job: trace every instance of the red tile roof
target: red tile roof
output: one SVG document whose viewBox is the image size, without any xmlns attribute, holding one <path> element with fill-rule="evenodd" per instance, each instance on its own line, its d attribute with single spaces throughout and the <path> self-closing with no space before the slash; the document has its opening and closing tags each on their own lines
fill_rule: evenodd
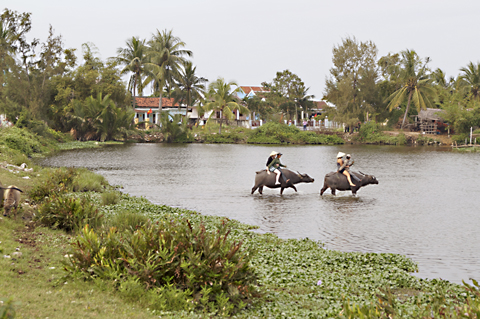
<svg viewBox="0 0 480 319">
<path fill-rule="evenodd" d="M 158 108 L 159 106 L 159 97 L 135 97 L 136 105 L 134 105 L 138 108 Z M 172 98 L 162 98 L 162 108 L 166 108 L 174 106 L 174 107 L 179 107 L 178 103 L 174 104 L 173 106 L 174 99 Z"/>
<path fill-rule="evenodd" d="M 240 86 L 240 87 L 244 92 L 247 96 L 251 91 L 254 91 L 254 93 L 258 92 L 262 92 L 266 91 L 262 88 L 264 87 L 254 86 Z"/>
<path fill-rule="evenodd" d="M 322 109 L 326 107 L 327 105 L 328 104 L 324 101 L 314 101 L 315 104 L 318 109 Z"/>
</svg>

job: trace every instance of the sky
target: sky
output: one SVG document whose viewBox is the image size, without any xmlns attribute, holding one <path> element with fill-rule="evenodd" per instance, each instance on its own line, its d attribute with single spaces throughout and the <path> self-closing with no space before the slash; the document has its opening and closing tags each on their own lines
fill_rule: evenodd
<svg viewBox="0 0 480 319">
<path fill-rule="evenodd" d="M 318 101 L 323 97 L 326 78 L 332 65 L 332 48 L 338 46 L 345 37 L 354 37 L 359 41 L 373 41 L 378 49 L 378 57 L 408 49 L 414 49 L 421 58 L 431 57 L 430 69 L 441 68 L 447 75 L 456 77 L 469 62 L 480 62 L 480 0 L 443 1 L 417 0 L 392 1 L 388 0 L 345 0 L 341 1 L 309 0 L 245 0 L 241 1 L 219 0 L 139 0 L 135 1 L 85 0 L 81 1 L 61 0 L 2 0 L 0 8 L 31 13 L 33 26 L 28 38 L 37 38 L 44 42 L 48 35 L 49 24 L 53 26 L 56 35 L 61 34 L 66 48 L 76 48 L 81 55 L 81 44 L 89 42 L 97 46 L 101 59 L 115 56 L 118 48 L 125 47 L 125 41 L 133 36 L 149 39 L 156 30 L 173 30 L 173 34 L 186 43 L 186 48 L 193 52 L 192 62 L 197 66 L 197 74 L 212 82 L 221 77 L 242 86 L 260 86 L 263 81 L 271 82 L 278 71 L 289 70 L 299 76 Z"/>
</svg>

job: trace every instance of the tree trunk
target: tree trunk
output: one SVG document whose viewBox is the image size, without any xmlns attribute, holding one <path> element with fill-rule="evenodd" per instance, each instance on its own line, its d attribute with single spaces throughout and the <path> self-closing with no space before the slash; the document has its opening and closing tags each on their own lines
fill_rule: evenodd
<svg viewBox="0 0 480 319">
<path fill-rule="evenodd" d="M 409 109 L 410 103 L 411 103 L 411 99 L 413 92 L 412 90 L 409 94 L 408 100 L 405 113 L 404 117 L 402 122 L 401 129 L 403 129 L 406 119 Z"/>
<path fill-rule="evenodd" d="M 133 96 L 133 108 L 135 111 L 136 103 L 136 98 L 135 100 L 136 94 L 135 96 L 136 92 L 136 88 L 137 78 L 137 74 L 135 74 L 134 81 Z"/>
</svg>

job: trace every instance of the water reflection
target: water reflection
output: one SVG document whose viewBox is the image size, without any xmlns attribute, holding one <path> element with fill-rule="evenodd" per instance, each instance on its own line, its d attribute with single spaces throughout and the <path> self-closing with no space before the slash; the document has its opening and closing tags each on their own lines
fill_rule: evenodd
<svg viewBox="0 0 480 319">
<path fill-rule="evenodd" d="M 224 216 L 259 226 L 259 232 L 272 232 L 283 238 L 309 238 L 324 242 L 327 248 L 345 251 L 388 252 L 406 254 L 419 264 L 421 277 L 439 277 L 457 282 L 470 277 L 480 278 L 480 236 L 478 230 L 480 223 L 477 203 L 478 187 L 475 176 L 480 172 L 480 154 L 457 154 L 441 148 L 420 147 L 356 146 L 292 146 L 208 145 L 192 144 L 188 145 L 138 144 L 97 149 L 65 152 L 44 160 L 43 164 L 55 166 L 83 166 L 96 171 L 105 176 L 112 184 L 124 186 L 124 191 L 136 196 L 144 196 L 153 202 L 200 211 L 205 214 Z M 264 195 L 250 194 L 256 171 L 263 168 L 267 157 L 272 149 L 283 152 L 282 162 L 292 168 L 315 178 L 315 183 L 297 184 L 298 194 L 288 188 L 281 197 L 278 189 L 264 189 Z M 338 151 L 352 154 L 355 161 L 354 169 L 376 176 L 380 183 L 361 188 L 355 198 L 350 192 L 337 192 L 337 196 L 332 196 L 329 189 L 323 196 L 318 195 L 325 174 L 335 169 L 335 157 Z"/>
</svg>

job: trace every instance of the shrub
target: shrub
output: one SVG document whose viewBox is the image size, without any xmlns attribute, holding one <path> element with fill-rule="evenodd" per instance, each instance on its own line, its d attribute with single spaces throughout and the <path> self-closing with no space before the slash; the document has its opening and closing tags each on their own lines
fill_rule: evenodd
<svg viewBox="0 0 480 319">
<path fill-rule="evenodd" d="M 453 142 L 455 142 L 460 145 L 466 144 L 465 143 L 465 141 L 469 142 L 469 134 L 465 133 L 464 134 L 460 134 L 452 135 L 451 137 Z"/>
<path fill-rule="evenodd" d="M 65 168 L 63 167 L 50 170 L 41 178 L 36 183 L 29 193 L 30 198 L 35 202 L 41 202 L 48 196 L 64 194 L 68 192 L 87 192 L 89 191 L 102 192 L 110 186 L 104 177 L 98 174 L 92 172 L 84 168 Z"/>
<path fill-rule="evenodd" d="M 109 184 L 103 176 L 90 171 L 85 168 L 78 168 L 76 170 L 74 178 L 72 182 L 72 190 L 75 192 L 86 192 L 90 191 L 99 192 L 103 192 L 107 188 Z"/>
<path fill-rule="evenodd" d="M 98 210 L 95 204 L 93 204 L 87 197 L 79 198 L 69 197 L 62 195 L 64 196 L 54 196 L 40 206 L 37 213 L 36 218 L 37 221 L 45 226 L 57 229 L 62 229 L 66 231 L 71 231 L 81 229 L 86 225 L 99 226 L 103 216 Z"/>
<path fill-rule="evenodd" d="M 194 310 L 193 298 L 190 291 L 183 291 L 171 285 L 160 287 L 154 289 L 146 290 L 144 284 L 137 279 L 130 278 L 125 281 L 120 283 L 118 289 L 121 296 L 127 301 L 140 303 L 143 306 L 152 310 L 161 311 L 189 311 Z"/>
<path fill-rule="evenodd" d="M 68 270 L 72 272 L 83 273 L 87 278 L 120 279 L 133 278 L 139 281 L 148 289 L 157 289 L 171 285 L 193 296 L 195 304 L 200 308 L 215 306 L 218 309 L 228 309 L 227 302 L 232 306 L 227 312 L 233 311 L 233 306 L 241 310 L 252 294 L 252 285 L 256 279 L 250 264 L 251 252 L 242 250 L 242 242 L 233 242 L 228 238 L 230 231 L 225 220 L 215 232 L 208 232 L 203 224 L 193 227 L 187 219 L 177 222 L 173 220 L 147 224 L 134 231 L 119 232 L 114 226 L 107 233 L 97 233 L 87 226 L 82 230 L 75 240 Z"/>
<path fill-rule="evenodd" d="M 121 199 L 121 195 L 120 193 L 115 191 L 110 191 L 112 192 L 104 192 L 101 197 L 102 199 L 102 205 L 104 206 L 109 205 L 113 205 L 117 204 L 120 200 Z"/>
<path fill-rule="evenodd" d="M 109 218 L 108 225 L 110 227 L 114 227 L 118 229 L 118 231 L 122 232 L 126 230 L 135 231 L 137 228 L 145 226 L 148 222 L 149 218 L 143 214 L 135 212 L 127 211 L 121 211 Z"/>
<path fill-rule="evenodd" d="M 28 130 L 15 127 L 10 128 L 3 128 L 0 132 L 0 144 L 5 146 L 11 149 L 18 151 L 27 156 L 33 156 L 34 154 L 38 154 L 50 152 L 57 149 L 53 142 L 46 139 L 42 137 L 28 131 Z"/>
<path fill-rule="evenodd" d="M 254 130 L 247 142 L 249 143 L 262 144 L 269 141 L 269 142 L 277 144 L 284 144 L 290 142 L 290 139 L 297 134 L 300 130 L 293 126 L 289 126 L 281 123 L 272 122 L 268 122 L 258 128 Z"/>
<path fill-rule="evenodd" d="M 385 135 L 382 131 L 383 127 L 379 124 L 374 121 L 371 121 L 364 124 L 360 127 L 359 134 L 353 138 L 361 143 L 372 144 L 398 144 L 401 142 L 406 142 L 406 139 L 404 135 L 399 139 L 399 137 Z"/>
<path fill-rule="evenodd" d="M 344 140 L 338 136 L 336 135 L 329 135 L 319 134 L 315 132 L 309 131 L 300 131 L 293 137 L 292 141 L 297 143 L 312 144 L 343 144 Z"/>
<path fill-rule="evenodd" d="M 54 195 L 59 195 L 73 190 L 72 184 L 75 176 L 75 169 L 71 168 L 56 168 L 58 169 L 48 170 L 48 173 L 44 175 L 38 180 L 33 187 L 29 192 L 30 199 L 35 202 L 39 202 L 43 201 L 47 197 Z"/>
<path fill-rule="evenodd" d="M 295 127 L 273 122 L 269 122 L 253 131 L 247 141 L 247 143 L 256 144 L 284 144 L 288 143 L 303 144 L 343 144 L 344 142 L 341 138 L 336 135 L 325 135 L 310 131 L 302 131 Z"/>
</svg>

